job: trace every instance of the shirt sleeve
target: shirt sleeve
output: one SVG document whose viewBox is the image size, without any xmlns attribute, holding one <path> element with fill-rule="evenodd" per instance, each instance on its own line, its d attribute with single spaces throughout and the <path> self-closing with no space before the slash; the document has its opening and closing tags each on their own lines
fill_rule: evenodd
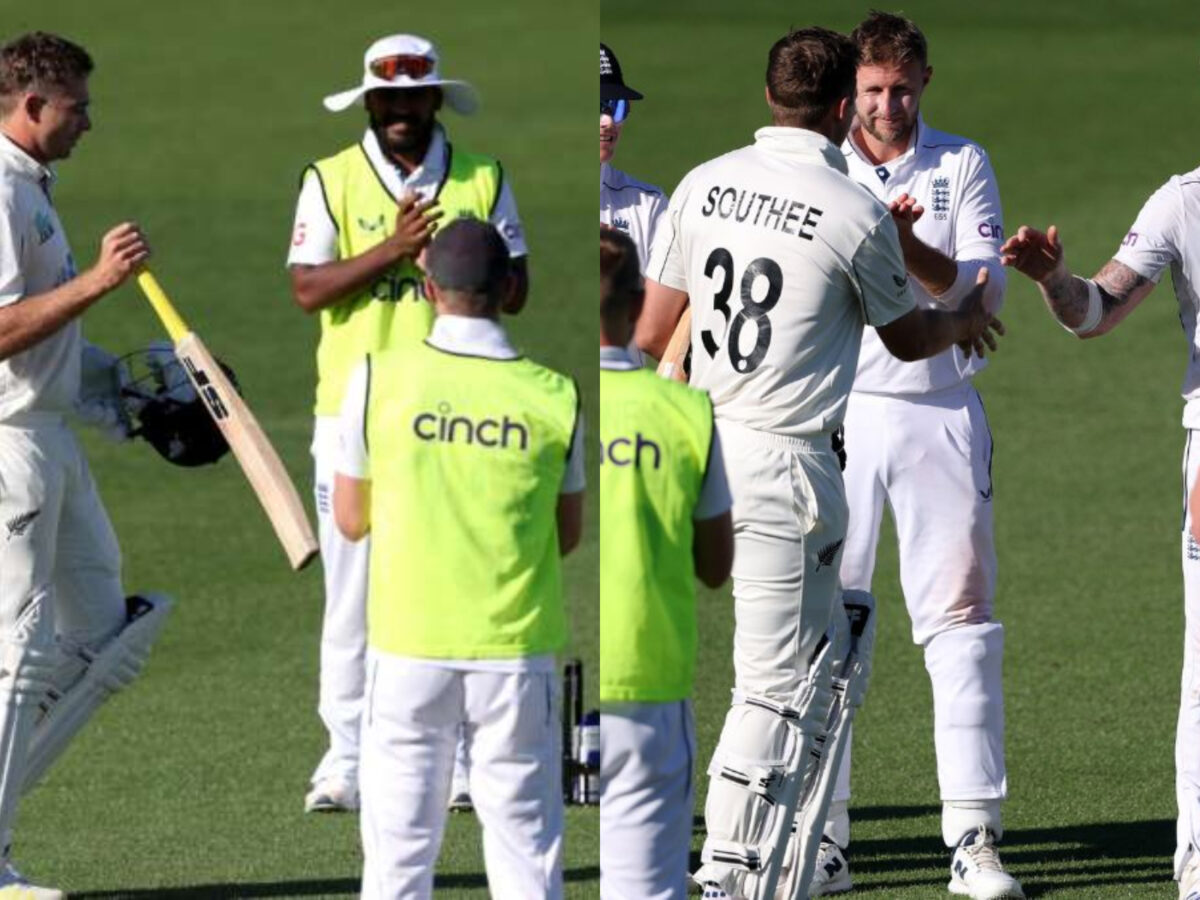
<svg viewBox="0 0 1200 900">
<path fill-rule="evenodd" d="M 320 177 L 315 169 L 311 168 L 305 173 L 297 204 L 291 241 L 286 265 L 319 265 L 339 259 L 337 227 L 329 208 Z"/>
<path fill-rule="evenodd" d="M 640 260 L 643 266 L 643 276 L 648 268 L 651 251 L 658 228 L 658 224 L 665 214 L 668 207 L 668 200 L 662 193 L 650 195 L 644 230 L 645 236 L 645 247 L 639 247 Z"/>
<path fill-rule="evenodd" d="M 1121 244 L 1114 259 L 1157 284 L 1164 271 L 1173 263 L 1179 260 L 1183 234 L 1182 205 L 1179 186 L 1173 178 L 1156 191 L 1146 202 Z"/>
<path fill-rule="evenodd" d="M 21 300 L 25 293 L 25 283 L 21 265 L 24 250 L 20 216 L 13 195 L 10 191 L 5 191 L 0 194 L 0 306 L 6 306 Z"/>
<path fill-rule="evenodd" d="M 655 223 L 655 232 L 645 273 L 646 277 L 666 286 L 687 293 L 689 289 L 687 283 L 686 270 L 679 238 L 682 212 L 688 192 L 689 174 L 676 189 L 664 212 L 659 215 Z"/>
<path fill-rule="evenodd" d="M 884 208 L 883 214 L 876 226 L 869 231 L 859 245 L 851 261 L 852 282 L 862 305 L 865 323 L 876 328 L 886 325 L 912 310 L 916 305 L 906 270 L 895 224 L 890 213 Z"/>
<path fill-rule="evenodd" d="M 937 298 L 951 308 L 955 308 L 974 286 L 980 270 L 986 268 L 989 280 L 984 303 L 992 313 L 997 313 L 1003 304 L 1006 282 L 1006 271 L 999 259 L 999 248 L 1004 239 L 1002 211 L 995 174 L 985 153 L 978 149 L 964 182 L 955 216 L 955 261 L 959 264 L 955 283 Z"/>
<path fill-rule="evenodd" d="M 577 493 L 586 489 L 584 438 L 584 422 L 581 408 L 577 411 L 575 427 L 567 457 L 567 463 L 560 490 L 561 494 Z"/>
<path fill-rule="evenodd" d="M 365 429 L 366 405 L 370 384 L 370 358 L 367 357 L 355 367 L 349 379 L 341 407 L 339 423 L 339 450 L 336 468 L 337 473 L 363 480 L 370 480 L 369 457 Z"/>
<path fill-rule="evenodd" d="M 498 229 L 508 248 L 510 257 L 519 257 L 529 255 L 514 196 L 506 175 L 501 185 L 500 193 L 489 221 Z"/>
<path fill-rule="evenodd" d="M 714 427 L 705 477 L 693 514 L 693 520 L 699 521 L 713 518 L 731 510 L 732 502 L 718 433 Z"/>
</svg>

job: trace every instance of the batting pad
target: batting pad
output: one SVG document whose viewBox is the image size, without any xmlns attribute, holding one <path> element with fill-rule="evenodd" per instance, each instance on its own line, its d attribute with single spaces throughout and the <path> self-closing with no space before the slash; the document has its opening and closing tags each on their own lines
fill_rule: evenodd
<svg viewBox="0 0 1200 900">
<path fill-rule="evenodd" d="M 754 900 L 772 900 L 778 881 L 782 860 L 801 790 L 806 764 L 816 737 L 824 733 L 832 699 L 831 670 L 835 652 L 831 641 L 824 640 L 789 704 L 780 704 L 768 698 L 736 691 L 718 745 L 708 771 L 711 778 L 705 813 L 708 832 L 701 854 L 702 865 L 693 877 L 696 882 L 718 884 L 729 896 Z"/>
<path fill-rule="evenodd" d="M 44 694 L 40 716 L 34 725 L 22 787 L 25 792 L 34 786 L 106 699 L 133 682 L 140 673 L 173 603 L 169 597 L 160 594 L 126 597 L 127 619 L 126 626 L 96 653 L 80 647 L 75 654 L 84 666 L 83 674 L 65 690 L 51 689 Z"/>
<path fill-rule="evenodd" d="M 864 701 L 870 676 L 876 627 L 875 599 L 869 592 L 858 590 L 843 591 L 843 615 L 835 615 L 833 647 L 832 701 L 826 731 L 815 740 L 807 764 L 804 783 L 783 861 L 777 900 L 806 900 L 815 869 L 816 857 L 835 787 L 837 774 L 848 743 L 853 717 Z"/>
</svg>

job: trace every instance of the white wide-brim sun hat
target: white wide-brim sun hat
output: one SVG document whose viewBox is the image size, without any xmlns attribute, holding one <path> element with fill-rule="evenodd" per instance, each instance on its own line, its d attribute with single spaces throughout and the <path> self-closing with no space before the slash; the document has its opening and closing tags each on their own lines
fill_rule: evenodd
<svg viewBox="0 0 1200 900">
<path fill-rule="evenodd" d="M 478 94 L 473 86 L 463 81 L 442 78 L 438 71 L 438 56 L 436 48 L 430 41 L 414 35 L 400 34 L 382 38 L 370 46 L 364 56 L 364 72 L 362 84 L 354 88 L 324 97 L 323 104 L 329 111 L 341 112 L 353 105 L 368 91 L 376 89 L 411 89 L 437 86 L 442 90 L 445 103 L 462 115 L 471 115 L 479 106 Z M 372 73 L 372 65 L 389 57 L 421 57 L 431 61 L 430 70 L 418 79 L 401 72 L 391 79 L 382 78 Z"/>
</svg>

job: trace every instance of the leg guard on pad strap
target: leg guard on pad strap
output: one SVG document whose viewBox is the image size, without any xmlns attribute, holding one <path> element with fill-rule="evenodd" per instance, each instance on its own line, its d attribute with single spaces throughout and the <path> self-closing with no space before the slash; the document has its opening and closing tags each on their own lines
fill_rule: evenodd
<svg viewBox="0 0 1200 900">
<path fill-rule="evenodd" d="M 159 594 L 127 597 L 127 619 L 125 627 L 96 652 L 80 648 L 74 651 L 72 662 L 80 673 L 66 688 L 51 686 L 43 695 L 40 716 L 34 726 L 22 789 L 27 791 L 37 782 L 104 701 L 110 696 L 133 682 L 141 671 L 172 605 L 170 598 Z"/>
<path fill-rule="evenodd" d="M 765 697 L 734 691 L 733 701 L 708 773 L 711 777 L 705 812 L 708 834 L 701 853 L 702 866 L 693 877 L 696 882 L 716 884 L 731 897 L 749 900 L 768 900 L 774 895 L 785 845 L 800 793 L 805 765 L 816 737 L 824 732 L 831 701 L 831 667 L 835 653 L 828 639 L 822 641 L 790 703 L 778 703 Z"/>
<path fill-rule="evenodd" d="M 864 701 L 870 676 L 876 627 L 875 600 L 869 592 L 858 590 L 847 590 L 843 592 L 844 616 L 835 616 L 833 646 L 835 651 L 832 680 L 832 703 L 825 733 L 814 742 L 806 767 L 802 792 L 793 821 L 776 896 L 778 900 L 807 900 L 823 829 L 855 713 Z"/>
</svg>

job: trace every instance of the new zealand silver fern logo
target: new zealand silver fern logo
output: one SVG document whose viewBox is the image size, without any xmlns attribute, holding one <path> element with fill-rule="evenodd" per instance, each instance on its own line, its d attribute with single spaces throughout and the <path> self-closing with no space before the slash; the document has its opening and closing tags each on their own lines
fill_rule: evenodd
<svg viewBox="0 0 1200 900">
<path fill-rule="evenodd" d="M 22 537 L 34 519 L 40 514 L 40 510 L 36 509 L 31 511 L 20 514 L 7 520 L 6 525 L 8 533 L 7 540 L 17 537 Z"/>
<path fill-rule="evenodd" d="M 832 566 L 845 539 L 840 539 L 821 548 L 818 552 L 818 564 L 815 571 L 817 571 L 826 566 Z"/>
</svg>

